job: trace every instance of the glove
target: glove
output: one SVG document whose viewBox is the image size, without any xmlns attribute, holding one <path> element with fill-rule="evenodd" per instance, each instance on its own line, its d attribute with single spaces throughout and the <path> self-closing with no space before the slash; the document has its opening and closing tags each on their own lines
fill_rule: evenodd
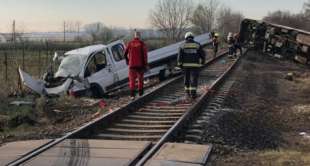
<svg viewBox="0 0 310 166">
<path fill-rule="evenodd" d="M 150 69 L 149 65 L 148 65 L 144 67 L 144 72 L 146 72 L 150 70 Z"/>
</svg>

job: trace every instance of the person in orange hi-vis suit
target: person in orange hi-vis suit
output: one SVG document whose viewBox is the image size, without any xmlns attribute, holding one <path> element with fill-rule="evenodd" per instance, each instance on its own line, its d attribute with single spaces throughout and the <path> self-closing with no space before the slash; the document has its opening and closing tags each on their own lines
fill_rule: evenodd
<svg viewBox="0 0 310 166">
<path fill-rule="evenodd" d="M 141 33 L 135 30 L 134 39 L 130 41 L 127 45 L 125 53 L 126 62 L 129 67 L 129 81 L 130 95 L 132 100 L 135 99 L 136 91 L 136 81 L 138 78 L 138 88 L 139 96 L 142 96 L 144 92 L 143 87 L 144 76 L 144 72 L 148 69 L 148 64 L 147 47 L 145 43 L 140 39 L 141 35 Z"/>
</svg>

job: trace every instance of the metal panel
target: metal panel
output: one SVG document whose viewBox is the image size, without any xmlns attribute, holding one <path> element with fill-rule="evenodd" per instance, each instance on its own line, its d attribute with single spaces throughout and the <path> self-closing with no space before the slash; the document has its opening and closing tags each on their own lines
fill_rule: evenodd
<svg viewBox="0 0 310 166">
<path fill-rule="evenodd" d="M 179 47 L 184 43 L 184 41 L 174 44 L 155 50 L 148 53 L 148 59 L 149 63 L 153 63 L 153 62 L 164 59 L 168 57 L 173 56 L 177 54 L 178 54 Z M 207 34 L 198 35 L 200 36 L 195 37 L 195 41 L 199 42 L 201 45 L 205 45 L 211 42 L 210 33 L 205 33 Z"/>
<path fill-rule="evenodd" d="M 202 165 L 206 164 L 207 159 L 211 150 L 212 146 L 208 145 L 197 145 L 187 144 L 169 143 L 165 143 L 161 148 L 154 156 L 147 165 L 157 165 L 157 163 L 161 163 L 165 165 L 169 165 L 171 162 L 174 163 L 178 163 L 180 165 L 184 165 L 188 164 L 189 165 L 193 164 Z"/>
<path fill-rule="evenodd" d="M 73 139 L 71 140 L 66 140 L 57 145 L 25 163 L 24 165 L 30 165 L 34 166 L 38 165 L 57 165 L 61 166 L 74 165 L 88 166 L 89 165 L 114 165 L 119 166 L 128 165 L 132 162 L 146 150 L 144 149 L 148 149 L 151 144 L 150 142 L 124 141 L 97 140 L 83 140 Z"/>
<path fill-rule="evenodd" d="M 5 165 L 6 165 L 10 162 L 22 156 L 23 156 L 39 147 L 44 145 L 50 141 L 52 140 L 35 140 L 33 141 L 21 141 L 8 143 L 0 147 L 0 166 Z"/>
</svg>

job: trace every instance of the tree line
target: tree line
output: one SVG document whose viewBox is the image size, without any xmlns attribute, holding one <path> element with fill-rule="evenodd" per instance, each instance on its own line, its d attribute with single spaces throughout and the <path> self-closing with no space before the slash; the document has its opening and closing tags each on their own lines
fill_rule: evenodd
<svg viewBox="0 0 310 166">
<path fill-rule="evenodd" d="M 193 0 L 159 0 L 154 8 L 150 10 L 148 20 L 152 27 L 160 32 L 165 35 L 165 40 L 169 43 L 181 40 L 185 32 L 190 30 L 197 34 L 202 34 L 208 32 L 217 32 L 225 36 L 229 32 L 238 32 L 240 24 L 244 17 L 240 12 L 233 11 L 230 7 L 225 6 L 217 0 L 202 0 L 198 3 L 194 3 Z M 104 25 L 104 24 L 99 22 L 86 25 L 84 27 L 85 32 L 91 36 L 93 41 L 103 41 L 105 42 L 117 39 L 126 37 L 126 35 L 120 35 L 115 33 L 115 29 Z M 132 29 L 127 32 L 133 31 Z"/>
<path fill-rule="evenodd" d="M 198 34 L 209 32 L 218 32 L 224 36 L 229 32 L 238 32 L 240 24 L 244 17 L 240 12 L 234 11 L 230 8 L 221 4 L 218 0 L 203 0 L 196 4 L 191 0 L 159 0 L 154 9 L 150 10 L 149 19 L 152 26 L 165 34 L 168 40 L 175 41 L 180 40 L 185 32 L 186 31 L 191 30 Z"/>
<path fill-rule="evenodd" d="M 165 38 L 167 44 L 169 43 L 181 40 L 185 32 L 190 30 L 197 34 L 202 34 L 208 32 L 218 32 L 222 37 L 226 36 L 228 32 L 238 32 L 240 24 L 244 17 L 242 13 L 231 9 L 230 7 L 221 4 L 219 0 L 200 0 L 199 2 L 192 0 L 158 0 L 157 4 L 149 12 L 148 20 L 152 27 L 165 35 L 159 36 Z M 85 25 L 78 21 L 65 21 L 63 24 L 64 40 L 67 44 L 66 37 L 66 33 L 71 32 L 85 32 L 90 38 L 90 43 L 108 43 L 114 40 L 129 37 L 128 33 L 134 30 L 130 29 L 123 29 L 107 26 L 101 22 L 97 22 Z M 304 4 L 304 8 L 300 13 L 294 14 L 287 11 L 277 11 L 269 13 L 263 20 L 270 22 L 293 27 L 301 29 L 310 30 L 310 0 L 309 0 Z M 25 31 L 13 31 L 20 36 Z M 81 42 L 84 40 L 77 37 L 76 42 Z"/>
<path fill-rule="evenodd" d="M 310 0 L 309 0 L 303 4 L 303 10 L 298 13 L 292 13 L 288 11 L 283 11 L 279 10 L 274 12 L 268 13 L 268 15 L 262 19 L 265 21 L 273 23 L 287 26 L 304 30 L 310 31 Z"/>
</svg>

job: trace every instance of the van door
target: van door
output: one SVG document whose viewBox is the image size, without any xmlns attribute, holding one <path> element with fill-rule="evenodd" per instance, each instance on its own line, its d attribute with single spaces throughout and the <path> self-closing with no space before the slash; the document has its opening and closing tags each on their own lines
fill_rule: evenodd
<svg viewBox="0 0 310 166">
<path fill-rule="evenodd" d="M 107 55 L 103 50 L 102 52 L 94 53 L 95 54 L 91 56 L 87 63 L 84 74 L 84 78 L 86 78 L 90 84 L 95 83 L 101 86 L 102 90 L 106 91 L 106 87 L 111 86 L 115 81 L 112 65 L 110 61 L 109 62 L 109 58 Z"/>
<path fill-rule="evenodd" d="M 119 41 L 111 45 L 110 46 L 109 48 L 112 55 L 112 59 L 114 64 L 113 68 L 115 68 L 115 71 L 118 77 L 119 82 L 117 83 L 121 84 L 126 83 L 128 79 L 128 69 L 124 55 L 125 49 L 123 42 Z"/>
</svg>

